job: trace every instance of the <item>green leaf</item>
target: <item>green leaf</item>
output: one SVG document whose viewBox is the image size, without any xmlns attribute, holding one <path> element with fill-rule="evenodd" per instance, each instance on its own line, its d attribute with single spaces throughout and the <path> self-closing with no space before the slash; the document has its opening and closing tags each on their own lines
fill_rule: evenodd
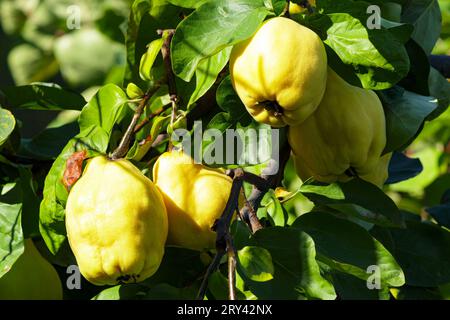
<svg viewBox="0 0 450 320">
<path fill-rule="evenodd" d="M 20 257 L 24 250 L 21 221 L 22 203 L 17 203 L 11 204 L 0 202 L 0 277 L 10 270 L 15 261 Z M 2 195 L 4 191 L 2 190 Z"/>
<path fill-rule="evenodd" d="M 92 126 L 99 126 L 109 135 L 111 134 L 113 127 L 122 111 L 122 109 L 127 102 L 127 97 L 121 88 L 113 84 L 109 84 L 99 89 L 99 90 L 96 94 L 83 109 L 80 115 L 79 120 L 80 132 Z"/>
<path fill-rule="evenodd" d="M 300 216 L 292 225 L 293 228 L 297 228 L 305 232 L 313 238 L 316 248 L 318 254 L 317 259 L 327 264 L 332 268 L 344 273 L 348 273 L 365 281 L 372 273 L 367 271 L 369 266 L 377 266 L 380 271 L 381 283 L 385 285 L 394 286 L 402 286 L 405 282 L 404 274 L 392 255 L 386 249 L 380 242 L 375 239 L 363 228 L 347 220 L 341 219 L 327 213 L 314 211 Z"/>
<path fill-rule="evenodd" d="M 414 1 L 406 1 L 402 9 L 402 14 L 401 18 L 402 22 L 410 23 L 414 25 L 414 30 L 412 37 L 425 51 L 429 56 L 436 42 L 440 35 L 442 18 L 440 8 L 437 0 L 416 0 Z"/>
<path fill-rule="evenodd" d="M 168 2 L 172 4 L 180 7 L 187 8 L 195 9 L 199 7 L 203 4 L 210 0 L 167 0 Z"/>
<path fill-rule="evenodd" d="M 46 129 L 31 139 L 23 139 L 21 145 L 21 153 L 28 157 L 40 160 L 54 160 L 60 153 L 69 140 L 79 132 L 79 128 L 76 122 L 72 122 L 58 127 L 52 127 Z"/>
<path fill-rule="evenodd" d="M 249 124 L 252 120 L 252 119 L 242 102 L 236 93 L 232 85 L 231 81 L 231 77 L 229 75 L 224 78 L 217 89 L 216 94 L 216 99 L 218 104 L 221 109 L 229 113 L 230 117 L 235 121 L 238 122 L 238 121 L 244 125 Z"/>
<path fill-rule="evenodd" d="M 72 139 L 68 143 L 53 164 L 45 180 L 43 195 L 43 199 L 40 206 L 39 221 L 39 229 L 50 251 L 54 254 L 56 254 L 66 238 L 65 221 L 65 205 L 68 197 L 68 193 L 62 182 L 63 175 L 66 165 L 66 161 L 74 152 L 84 150 L 88 151 L 91 155 L 97 152 L 105 153 L 108 145 L 109 137 L 108 133 L 100 127 L 92 126 L 85 129 Z"/>
<path fill-rule="evenodd" d="M 450 203 L 445 203 L 440 205 L 431 207 L 426 209 L 427 212 L 435 219 L 438 224 L 448 229 L 450 229 Z"/>
<path fill-rule="evenodd" d="M 330 66 L 339 73 L 351 84 L 377 90 L 384 89 L 391 87 L 406 75 L 409 69 L 409 60 L 404 44 L 409 38 L 409 34 L 413 31 L 411 27 L 391 23 L 386 26 L 386 20 L 382 20 L 383 29 L 368 29 L 367 24 L 370 16 L 367 12 L 368 5 L 374 4 L 369 2 L 344 0 L 337 1 L 329 0 L 321 0 L 316 3 L 319 14 L 308 15 L 302 20 L 321 36 L 333 52 L 328 52 Z"/>
<path fill-rule="evenodd" d="M 170 4 L 167 0 L 134 0 L 128 21 L 126 38 L 127 64 L 124 79 L 124 85 L 133 82 L 139 85 L 143 84 L 139 74 L 139 63 L 142 56 L 147 50 L 146 45 L 160 37 L 157 33 L 157 29 L 174 29 L 177 25 L 180 19 L 180 15 L 183 9 Z"/>
<path fill-rule="evenodd" d="M 428 120 L 433 120 L 446 111 L 450 104 L 450 84 L 445 77 L 443 77 L 435 68 L 431 68 L 428 81 L 430 93 L 433 96 L 438 99 L 438 107 L 428 118 Z"/>
<path fill-rule="evenodd" d="M 208 291 L 207 296 L 208 298 L 211 294 L 215 300 L 228 300 L 228 280 L 220 271 L 216 271 L 209 277 L 208 284 Z M 245 300 L 245 295 L 237 289 L 236 291 L 237 299 L 240 300 Z"/>
<path fill-rule="evenodd" d="M 22 226 L 23 230 L 24 238 L 28 238 L 39 235 L 39 210 L 40 200 L 37 195 L 35 190 L 33 178 L 31 170 L 27 168 L 22 167 L 18 167 L 19 174 L 18 185 L 21 189 L 22 205 Z"/>
<path fill-rule="evenodd" d="M 264 282 L 273 279 L 274 269 L 271 256 L 269 251 L 263 248 L 252 246 L 246 246 L 237 252 L 238 254 L 238 263 L 246 277 L 247 277 L 253 281 L 260 282 Z"/>
<path fill-rule="evenodd" d="M 102 84 L 110 70 L 117 66 L 123 66 L 125 63 L 125 48 L 123 45 L 113 41 L 96 29 L 86 26 L 81 29 L 66 33 L 56 39 L 54 47 L 54 53 L 58 61 L 61 73 L 64 79 L 73 86 L 81 86 L 86 87 Z"/>
<path fill-rule="evenodd" d="M 334 299 L 336 296 L 332 285 L 321 276 L 319 268 L 316 261 L 316 252 L 313 240 L 305 233 L 299 230 L 293 228 L 272 227 L 262 229 L 256 232 L 251 240 L 245 244 L 239 243 L 235 241 L 237 248 L 247 245 L 253 245 L 267 249 L 271 255 L 274 268 L 273 279 L 265 282 L 256 282 L 246 278 L 245 275 L 241 274 L 247 285 L 254 294 L 260 299 L 303 299 L 305 298 Z"/>
<path fill-rule="evenodd" d="M 300 188 L 300 192 L 316 204 L 328 205 L 339 204 L 355 204 L 369 210 L 367 213 L 368 217 L 375 221 L 384 225 L 390 225 L 403 226 L 403 220 L 400 211 L 392 200 L 384 192 L 374 185 L 359 178 L 354 178 L 347 183 L 338 182 L 330 184 L 325 184 L 319 183 L 313 180 L 307 180 Z"/>
<path fill-rule="evenodd" d="M 430 63 L 428 57 L 424 51 L 414 40 L 410 39 L 405 45 L 410 61 L 410 69 L 408 74 L 406 78 L 402 79 L 398 84 L 407 90 L 421 95 L 428 96 L 430 95 L 428 79 L 430 74 Z"/>
<path fill-rule="evenodd" d="M 232 47 L 227 47 L 216 54 L 201 61 L 198 65 L 196 72 L 196 86 L 195 90 L 189 100 L 188 107 L 195 102 L 200 98 L 212 87 L 216 80 L 218 75 L 226 65 L 229 59 Z"/>
<path fill-rule="evenodd" d="M 54 57 L 40 48 L 29 43 L 23 43 L 16 46 L 9 51 L 8 58 L 8 66 L 16 85 L 25 85 L 34 82 L 41 81 L 45 81 L 54 76 L 58 71 L 58 65 Z"/>
<path fill-rule="evenodd" d="M 423 171 L 423 167 L 420 159 L 416 158 L 409 158 L 404 154 L 400 152 L 394 152 L 391 158 L 389 165 L 389 177 L 385 184 L 391 184 L 406 180 L 415 177 Z"/>
<path fill-rule="evenodd" d="M 16 122 L 14 117 L 10 111 L 2 108 L 0 106 L 0 146 L 5 142 L 13 131 L 15 127 Z"/>
<path fill-rule="evenodd" d="M 80 94 L 61 88 L 59 85 L 50 83 L 36 83 L 28 85 L 15 87 L 8 87 L 2 90 L 6 96 L 8 105 L 12 108 L 17 108 L 39 110 L 81 110 L 86 103 L 84 99 Z"/>
<path fill-rule="evenodd" d="M 343 273 L 336 270 L 331 270 L 331 275 L 334 287 L 340 299 L 345 300 L 389 300 L 389 287 L 383 287 L 379 290 L 375 289 L 369 290 L 367 286 L 367 281 L 358 278 L 352 275 L 347 273 Z"/>
<path fill-rule="evenodd" d="M 151 71 L 151 70 L 156 59 L 162 47 L 164 42 L 164 38 L 160 38 L 152 41 L 148 46 L 147 52 L 143 55 L 140 61 L 139 72 L 140 75 L 143 80 L 148 81 L 152 80 Z"/>
<path fill-rule="evenodd" d="M 154 285 L 165 283 L 175 287 L 187 287 L 198 279 L 201 279 L 207 267 L 202 261 L 200 252 L 188 249 L 168 246 L 165 250 L 164 256 L 158 271 L 151 277 L 142 282 L 142 284 L 151 287 L 156 286 Z M 183 272 L 180 272 L 180 266 L 183 266 Z"/>
<path fill-rule="evenodd" d="M 441 175 L 425 187 L 425 194 L 423 199 L 424 205 L 429 206 L 433 206 L 441 203 L 445 203 L 448 201 L 442 201 L 445 193 L 448 189 L 450 185 L 450 173 L 446 173 Z"/>
<path fill-rule="evenodd" d="M 407 91 L 397 86 L 391 89 L 379 92 L 379 96 L 383 104 L 386 118 L 387 144 L 383 153 L 388 153 L 395 150 L 400 150 L 412 141 L 413 138 L 417 136 L 425 120 L 437 107 L 437 102 L 435 98 L 423 96 Z"/>
<path fill-rule="evenodd" d="M 327 30 L 327 38 L 324 42 L 333 49 L 342 61 L 344 63 L 353 67 L 355 72 L 364 88 L 378 90 L 390 88 L 407 74 L 409 67 L 409 59 L 402 43 L 397 40 L 388 30 L 367 30 L 365 26 L 357 19 L 346 13 L 334 13 L 328 15 L 332 24 Z"/>
<path fill-rule="evenodd" d="M 450 233 L 446 230 L 431 224 L 415 221 L 406 221 L 407 229 L 395 229 L 397 228 L 384 229 L 376 226 L 370 233 L 381 242 L 393 255 L 403 270 L 408 285 L 423 287 L 434 287 L 445 284 L 450 282 Z"/>
<path fill-rule="evenodd" d="M 188 82 L 192 77 L 200 61 L 215 54 L 224 48 L 246 39 L 250 37 L 258 28 L 266 16 L 270 13 L 264 5 L 264 0 L 219 0 L 207 2 L 201 6 L 179 24 L 172 40 L 171 51 L 172 66 L 175 73 L 182 79 Z"/>
<path fill-rule="evenodd" d="M 394 289 L 393 294 L 396 300 L 422 300 L 420 301 L 427 300 L 443 300 L 438 288 L 427 288 L 408 286 L 402 286 L 404 287 Z"/>
<path fill-rule="evenodd" d="M 139 296 L 145 295 L 145 288 L 137 285 L 118 285 L 105 289 L 92 298 L 92 300 L 134 300 L 139 299 Z"/>
<path fill-rule="evenodd" d="M 155 286 L 151 288 L 147 292 L 143 299 L 148 300 L 191 300 L 195 299 L 198 288 L 195 285 L 186 287 L 180 288 L 175 287 L 168 284 L 163 283 Z"/>
<path fill-rule="evenodd" d="M 286 212 L 280 202 L 276 196 L 274 191 L 271 188 L 265 195 L 262 201 L 261 200 L 261 205 L 265 207 L 268 215 L 272 221 L 274 226 L 285 226 L 287 222 L 288 217 Z M 258 210 L 258 216 L 260 211 Z"/>
</svg>

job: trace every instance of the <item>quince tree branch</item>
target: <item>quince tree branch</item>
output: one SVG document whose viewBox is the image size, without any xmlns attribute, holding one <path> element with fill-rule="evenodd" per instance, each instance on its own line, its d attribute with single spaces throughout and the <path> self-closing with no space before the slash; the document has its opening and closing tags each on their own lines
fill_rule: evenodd
<svg viewBox="0 0 450 320">
<path fill-rule="evenodd" d="M 127 154 L 131 141 L 133 138 L 135 133 L 135 129 L 142 114 L 149 100 L 158 89 L 159 89 L 160 85 L 156 85 L 148 90 L 147 91 L 142 98 L 125 133 L 122 138 L 117 148 L 111 153 L 110 158 L 114 160 L 122 158 Z"/>
<path fill-rule="evenodd" d="M 278 166 L 277 174 L 259 176 L 246 172 L 239 168 L 231 170 L 227 173 L 233 180 L 230 195 L 224 210 L 220 218 L 214 223 L 213 230 L 217 233 L 216 242 L 216 253 L 206 272 L 197 295 L 197 300 L 202 300 L 207 289 L 209 277 L 218 269 L 224 255 L 227 254 L 228 258 L 228 271 L 229 299 L 232 300 L 236 299 L 235 279 L 236 265 L 236 252 L 230 232 L 230 225 L 235 212 L 239 212 L 239 216 L 247 223 L 252 233 L 263 228 L 255 212 L 259 206 L 262 199 L 269 189 L 281 183 L 281 180 L 284 174 L 284 168 L 290 155 L 290 146 L 286 143 L 281 151 L 279 162 L 272 162 L 267 169 L 271 172 Z M 239 198 L 243 185 L 244 181 L 254 185 L 252 192 L 241 211 L 239 211 Z"/>
</svg>

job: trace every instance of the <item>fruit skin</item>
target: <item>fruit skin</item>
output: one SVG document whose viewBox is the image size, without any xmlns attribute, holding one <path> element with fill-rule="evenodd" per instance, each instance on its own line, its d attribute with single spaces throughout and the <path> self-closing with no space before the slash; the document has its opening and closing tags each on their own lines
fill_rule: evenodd
<svg viewBox="0 0 450 320">
<path fill-rule="evenodd" d="M 386 143 L 385 117 L 382 105 L 376 94 L 372 91 L 359 88 L 349 84 L 329 68 L 328 72 L 327 89 L 321 103 L 313 115 L 300 125 L 288 129 L 288 139 L 292 148 L 296 170 L 302 181 L 312 176 L 316 180 L 328 183 L 336 181 L 348 181 L 351 177 L 345 172 L 350 168 L 362 178 L 372 180 L 374 184 L 380 185 L 381 177 L 375 178 L 372 173 L 380 166 L 380 158 L 385 147 Z"/>
<path fill-rule="evenodd" d="M 282 127 L 288 125 L 298 125 L 313 113 L 322 99 L 325 89 L 327 74 L 327 58 L 324 46 L 319 36 L 309 29 L 287 18 L 279 17 L 267 20 L 251 38 L 234 46 L 230 59 L 230 73 L 233 86 L 246 108 L 256 121 L 268 124 L 274 127 Z M 278 104 L 279 113 L 273 107 L 274 103 Z M 267 101 L 271 102 L 271 107 L 264 106 Z"/>
<path fill-rule="evenodd" d="M 303 13 L 307 12 L 307 9 L 298 4 L 291 2 L 289 5 L 289 13 L 292 14 L 296 14 Z M 316 0 L 310 0 L 308 1 L 311 6 L 314 7 L 316 6 L 315 1 Z"/>
<path fill-rule="evenodd" d="M 201 250 L 214 247 L 216 235 L 211 229 L 216 219 L 220 217 L 224 209 L 231 191 L 232 179 L 219 170 L 212 169 L 193 162 L 192 158 L 180 151 L 173 151 L 162 154 L 156 162 L 153 168 L 153 179 L 163 195 L 169 218 L 169 231 L 167 243 L 196 250 Z"/>
<path fill-rule="evenodd" d="M 31 239 L 24 240 L 24 252 L 16 261 L 12 266 L 11 270 L 9 271 L 0 278 L 0 300 L 61 300 L 63 297 L 63 291 L 60 279 L 54 267 L 46 260 L 39 253 Z"/>
<path fill-rule="evenodd" d="M 167 214 L 162 197 L 155 185 L 130 162 L 124 159 L 112 161 L 103 156 L 98 156 L 89 160 L 82 176 L 74 185 L 69 194 L 66 209 L 66 226 L 69 243 L 75 256 L 81 273 L 90 282 L 97 285 L 112 285 L 120 283 L 140 282 L 151 276 L 157 271 L 163 256 L 168 227 Z"/>
</svg>

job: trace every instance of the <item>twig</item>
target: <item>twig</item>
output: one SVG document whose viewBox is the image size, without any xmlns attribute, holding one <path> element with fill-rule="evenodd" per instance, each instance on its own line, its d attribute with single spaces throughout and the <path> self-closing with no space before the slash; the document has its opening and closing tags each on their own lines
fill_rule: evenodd
<svg viewBox="0 0 450 320">
<path fill-rule="evenodd" d="M 208 280 L 211 275 L 217 270 L 220 264 L 220 262 L 224 254 L 223 252 L 220 254 L 216 253 L 204 276 L 199 290 L 196 299 L 199 300 L 203 300 L 204 295 L 205 295 L 208 284 Z"/>
<path fill-rule="evenodd" d="M 244 173 L 242 169 L 235 169 L 233 172 L 233 182 L 228 200 L 224 210 L 220 218 L 214 223 L 213 229 L 216 233 L 216 254 L 205 275 L 197 295 L 197 300 L 203 300 L 208 284 L 209 276 L 218 269 L 222 257 L 228 252 L 228 248 L 230 248 L 229 243 L 227 239 L 230 238 L 229 229 L 234 214 L 238 209 L 238 201 L 243 182 L 243 177 Z"/>
<path fill-rule="evenodd" d="M 238 204 L 239 196 L 245 180 L 255 185 L 247 202 L 239 213 L 239 217 L 244 217 L 244 221 L 248 224 L 253 233 L 262 228 L 262 226 L 257 216 L 255 211 L 259 206 L 262 199 L 266 192 L 272 187 L 280 182 L 283 176 L 285 166 L 290 155 L 290 146 L 286 143 L 281 152 L 281 157 L 278 163 L 272 162 L 267 169 L 271 172 L 275 165 L 278 165 L 278 170 L 276 174 L 259 177 L 253 174 L 244 172 L 241 168 L 227 171 L 227 173 L 233 180 L 230 195 L 224 210 L 220 218 L 214 224 L 213 229 L 216 233 L 216 255 L 207 270 L 197 295 L 197 300 L 203 300 L 208 284 L 209 276 L 218 269 L 222 257 L 227 253 L 228 259 L 229 298 L 232 300 L 236 299 L 235 281 L 236 263 L 236 255 L 229 229 L 233 216 L 234 212 L 238 211 Z"/>
<path fill-rule="evenodd" d="M 243 175 L 243 180 L 257 187 L 258 189 L 262 189 L 266 188 L 267 182 L 267 180 L 262 177 L 259 176 L 252 173 L 246 172 L 244 172 Z"/>
<path fill-rule="evenodd" d="M 117 148 L 111 153 L 110 158 L 114 160 L 124 157 L 128 151 L 131 141 L 134 136 L 135 130 L 136 125 L 144 110 L 149 100 L 158 89 L 159 89 L 160 85 L 159 84 L 147 90 L 147 91 L 144 95 L 136 110 L 130 123 Z"/>
<path fill-rule="evenodd" d="M 264 196 L 269 189 L 281 184 L 282 179 L 284 174 L 284 169 L 287 162 L 290 156 L 291 148 L 286 142 L 280 152 L 280 158 L 278 163 L 272 162 L 267 169 L 269 172 L 273 172 L 274 166 L 278 165 L 278 170 L 276 174 L 272 175 L 263 175 L 262 178 L 265 182 L 265 184 L 258 185 L 254 185 L 251 193 L 246 202 L 240 211 L 240 217 L 242 217 L 244 222 L 248 225 L 252 233 L 254 233 L 259 230 L 263 228 L 257 216 L 257 211 Z"/>
<path fill-rule="evenodd" d="M 136 133 L 141 130 L 144 126 L 157 116 L 161 115 L 161 114 L 167 110 L 168 110 L 171 105 L 169 104 L 162 107 L 151 114 L 146 118 L 142 120 L 139 124 L 136 125 L 134 129 L 134 133 Z"/>
<path fill-rule="evenodd" d="M 162 56 L 166 72 L 168 88 L 172 107 L 172 111 L 170 123 L 171 125 L 175 122 L 177 111 L 177 106 L 179 99 L 177 94 L 175 76 L 172 67 L 170 52 L 170 47 L 171 41 L 176 30 L 172 29 L 162 30 L 161 29 L 156 31 L 160 35 L 165 35 L 164 43 L 161 49 Z M 171 150 L 173 146 L 170 140 L 169 142 L 168 149 Z"/>
<path fill-rule="evenodd" d="M 226 242 L 227 246 L 228 264 L 228 273 L 229 295 L 229 300 L 236 300 L 236 251 L 234 247 L 233 242 L 231 235 L 227 231 Z"/>
</svg>

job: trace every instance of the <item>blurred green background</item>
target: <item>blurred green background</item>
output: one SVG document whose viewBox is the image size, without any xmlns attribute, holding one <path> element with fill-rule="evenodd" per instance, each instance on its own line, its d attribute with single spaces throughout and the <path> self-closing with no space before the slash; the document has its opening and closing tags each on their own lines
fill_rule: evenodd
<svg viewBox="0 0 450 320">
<path fill-rule="evenodd" d="M 126 61 L 125 46 L 125 28 L 132 0 L 0 0 L 0 88 L 15 85 L 21 85 L 40 81 L 53 82 L 81 93 L 88 100 L 102 84 L 111 83 L 121 84 Z M 411 157 L 420 158 L 424 167 L 424 172 L 412 179 L 386 187 L 388 193 L 402 209 L 427 218 L 426 207 L 439 204 L 444 190 L 450 186 L 450 110 L 448 110 L 435 121 L 426 124 L 424 130 L 406 152 Z M 12 110 L 22 126 L 21 131 L 25 138 L 31 138 L 56 119 L 59 123 L 69 122 L 76 118 L 77 112 L 65 112 L 61 113 L 27 110 Z M 450 0 L 439 0 L 443 19 L 441 36 L 432 53 L 450 55 Z M 309 211 L 311 205 L 299 195 L 286 201 L 294 217 L 301 212 Z M 286 186 L 292 190 L 297 190 L 300 182 L 294 173 L 293 167 L 288 165 L 285 179 Z"/>
</svg>

